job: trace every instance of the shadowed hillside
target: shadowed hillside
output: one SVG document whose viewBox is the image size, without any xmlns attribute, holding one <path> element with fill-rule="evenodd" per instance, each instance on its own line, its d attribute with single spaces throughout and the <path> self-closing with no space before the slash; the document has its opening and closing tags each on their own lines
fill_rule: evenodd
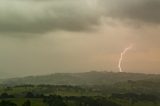
<svg viewBox="0 0 160 106">
<path fill-rule="evenodd" d="M 134 81 L 141 80 L 149 79 L 150 80 L 159 79 L 160 77 L 160 75 L 147 74 L 129 73 L 122 73 L 106 72 L 102 72 L 90 71 L 92 72 L 80 73 L 57 73 L 48 75 L 40 76 L 32 76 L 20 78 L 16 78 L 8 79 L 1 81 L 1 84 L 13 85 L 30 84 L 38 85 L 41 84 L 60 85 L 108 85 L 120 82 L 124 82 L 130 80 Z"/>
</svg>

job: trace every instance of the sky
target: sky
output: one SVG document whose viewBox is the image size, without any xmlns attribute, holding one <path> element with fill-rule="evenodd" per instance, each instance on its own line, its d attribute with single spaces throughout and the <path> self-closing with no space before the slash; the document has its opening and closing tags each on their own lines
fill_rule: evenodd
<svg viewBox="0 0 160 106">
<path fill-rule="evenodd" d="M 33 75 L 40 75 L 53 73 L 72 72 L 76 73 L 79 72 L 84 72 L 93 70 L 100 71 L 109 71 L 118 72 L 118 60 L 123 49 L 132 44 L 133 48 L 129 50 L 123 59 L 122 68 L 124 72 L 143 73 L 160 73 L 160 34 L 160 1 L 158 0 L 0 0 L 0 69 L 1 77 L 9 77 Z"/>
</svg>

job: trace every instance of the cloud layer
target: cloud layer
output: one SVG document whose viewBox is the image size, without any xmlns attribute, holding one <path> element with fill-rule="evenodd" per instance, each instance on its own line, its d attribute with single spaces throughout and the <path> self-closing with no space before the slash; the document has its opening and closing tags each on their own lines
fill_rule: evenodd
<svg viewBox="0 0 160 106">
<path fill-rule="evenodd" d="M 160 22 L 160 13 L 159 15 L 160 7 L 160 1 L 158 0 L 131 0 L 133 1 L 129 0 L 112 0 L 111 2 L 107 1 L 104 1 L 104 7 L 106 7 L 106 12 L 108 9 L 108 11 L 107 15 L 113 17 L 113 18 L 128 19 L 139 21 L 145 22 L 146 23 L 151 22 L 149 23 L 154 23 L 159 24 Z M 107 6 L 106 6 L 109 2 L 110 7 L 109 9 Z"/>
<path fill-rule="evenodd" d="M 62 1 L 54 0 L 50 0 L 46 1 L 40 0 L 42 1 L 36 0 L 28 0 L 30 1 L 19 0 L 7 1 L 3 0 L 1 1 L 0 2 L 0 12 L 1 16 L 0 21 L 0 31 L 3 32 L 25 32 L 30 33 L 45 32 L 53 30 L 69 30 L 76 31 L 87 30 L 94 25 L 98 24 L 97 20 L 98 20 L 99 12 L 93 8 L 89 6 L 85 0 L 80 1 L 68 0 L 69 1 L 61 0 Z"/>
<path fill-rule="evenodd" d="M 0 21 L 0 32 L 8 32 L 34 33 L 49 32 L 55 30 L 60 30 L 79 31 L 83 31 L 92 29 L 95 26 L 99 25 L 102 17 L 105 18 L 121 19 L 123 20 L 128 19 L 134 21 L 139 21 L 141 22 L 159 24 L 160 20 L 159 9 L 160 11 L 160 1 L 158 0 L 140 0 L 142 1 L 136 0 L 132 1 L 128 0 L 82 0 L 78 1 L 72 0 L 37 0 L 1 0 L 0 3 L 0 12 L 1 16 Z"/>
</svg>

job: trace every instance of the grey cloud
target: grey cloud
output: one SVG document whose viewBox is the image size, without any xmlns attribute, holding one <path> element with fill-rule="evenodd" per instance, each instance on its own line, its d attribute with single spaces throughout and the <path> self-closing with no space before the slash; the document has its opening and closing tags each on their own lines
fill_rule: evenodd
<svg viewBox="0 0 160 106">
<path fill-rule="evenodd" d="M 159 24 L 160 22 L 160 13 L 159 15 L 160 9 L 160 1 L 158 0 L 112 0 L 111 2 L 105 1 L 103 1 L 103 4 L 105 8 L 105 14 L 110 17 L 122 19 L 129 19 L 143 22 L 147 23 L 151 23 L 155 24 L 155 23 Z"/>
<path fill-rule="evenodd" d="M 78 0 L 80 1 L 72 0 L 18 0 L 1 0 L 0 3 L 0 32 L 3 33 L 17 32 L 26 33 L 37 33 L 48 32 L 54 30 L 59 30 L 80 31 L 89 30 L 93 28 L 93 26 L 96 26 L 100 24 L 100 21 L 101 17 L 111 17 L 114 19 L 128 19 L 141 21 L 147 23 L 160 23 L 160 16 L 159 12 L 160 8 L 160 1 L 158 0 L 123 0 Z"/>
<path fill-rule="evenodd" d="M 23 0 L 16 0 L 12 1 L 0 1 L 0 12 L 1 16 L 0 21 L 0 32 L 30 32 L 28 33 L 46 32 L 52 30 L 59 30 L 57 29 L 65 30 L 78 31 L 91 29 L 92 26 L 98 24 L 98 20 L 99 16 L 97 11 L 98 10 L 91 7 L 89 7 L 85 0 L 79 1 L 69 0 L 65 1 L 65 0 L 60 1 L 56 0 L 48 0 L 47 2 L 42 0 L 38 2 L 35 2 L 39 0 L 35 0 L 25 1 Z"/>
</svg>

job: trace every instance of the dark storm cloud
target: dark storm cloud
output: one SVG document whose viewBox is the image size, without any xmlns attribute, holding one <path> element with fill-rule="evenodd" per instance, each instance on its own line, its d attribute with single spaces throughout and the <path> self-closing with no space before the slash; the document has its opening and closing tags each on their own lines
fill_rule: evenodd
<svg viewBox="0 0 160 106">
<path fill-rule="evenodd" d="M 111 17 L 114 19 L 127 19 L 139 21 L 147 23 L 160 23 L 160 13 L 159 15 L 160 7 L 160 1 L 158 0 L 78 0 L 80 1 L 72 0 L 11 0 L 1 0 L 0 3 L 0 31 L 1 33 L 16 32 L 31 33 L 35 33 L 48 32 L 54 30 L 61 30 L 78 31 L 82 31 L 92 29 L 94 25 L 95 26 L 99 25 L 101 17 Z"/>
<path fill-rule="evenodd" d="M 105 7 L 106 11 L 105 11 L 108 17 L 109 16 L 114 18 L 125 19 L 129 19 L 133 20 L 140 21 L 147 23 L 155 23 L 159 24 L 160 22 L 160 0 L 113 0 L 110 2 L 106 0 L 107 1 L 103 1 L 103 6 Z"/>
<path fill-rule="evenodd" d="M 94 25 L 98 24 L 98 19 L 96 18 L 99 18 L 97 14 L 100 14 L 93 8 L 88 6 L 88 5 L 84 0 L 80 1 L 69 0 L 65 1 L 65 0 L 60 1 L 56 0 L 50 0 L 46 1 L 40 0 L 31 0 L 27 1 L 23 0 L 15 0 L 11 1 L 7 0 L 8 1 L 0 1 L 0 12 L 1 16 L 0 21 L 0 32 L 25 32 L 30 33 L 45 32 L 53 30 L 67 30 L 76 31 L 87 30 L 91 28 Z"/>
</svg>

